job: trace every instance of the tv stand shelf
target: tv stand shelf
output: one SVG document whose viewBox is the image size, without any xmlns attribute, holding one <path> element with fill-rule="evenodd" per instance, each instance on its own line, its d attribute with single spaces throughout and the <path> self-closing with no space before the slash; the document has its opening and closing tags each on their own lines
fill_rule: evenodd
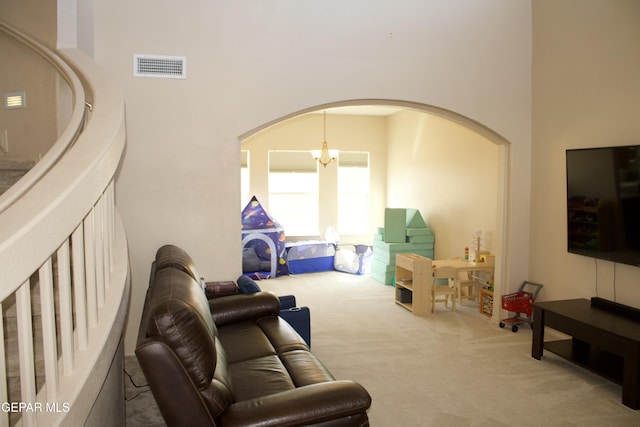
<svg viewBox="0 0 640 427">
<path fill-rule="evenodd" d="M 568 339 L 545 342 L 544 347 L 547 350 L 575 364 L 591 371 L 617 384 L 622 385 L 623 377 L 623 358 L 607 351 L 596 348 L 592 348 L 589 344 L 576 339 Z"/>
<path fill-rule="evenodd" d="M 532 347 L 532 357 L 540 360 L 545 349 L 618 384 L 622 385 L 622 403 L 634 409 L 640 409 L 640 311 L 631 307 L 596 298 L 591 301 L 584 299 L 538 302 L 534 303 L 534 317 Z M 544 332 L 545 326 L 572 336 L 571 339 L 544 342 Z"/>
</svg>

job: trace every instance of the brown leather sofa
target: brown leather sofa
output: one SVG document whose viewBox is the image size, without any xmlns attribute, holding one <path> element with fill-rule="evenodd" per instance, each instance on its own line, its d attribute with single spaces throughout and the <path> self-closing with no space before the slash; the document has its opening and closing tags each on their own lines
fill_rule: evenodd
<svg viewBox="0 0 640 427">
<path fill-rule="evenodd" d="M 366 412 L 372 402 L 370 396 L 360 384 L 346 380 L 336 380 L 313 354 L 300 336 L 278 315 L 280 308 L 278 298 L 271 293 L 241 294 L 207 300 L 201 286 L 185 268 L 193 261 L 181 249 L 168 245 L 158 250 L 145 303 L 136 355 L 163 416 L 169 426 L 327 426 L 365 426 L 369 424 Z"/>
</svg>

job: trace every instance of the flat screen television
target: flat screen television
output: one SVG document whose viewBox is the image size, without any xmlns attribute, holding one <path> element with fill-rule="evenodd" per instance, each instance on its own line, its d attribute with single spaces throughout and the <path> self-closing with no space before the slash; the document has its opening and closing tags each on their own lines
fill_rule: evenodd
<svg viewBox="0 0 640 427">
<path fill-rule="evenodd" d="M 568 252 L 636 266 L 640 266 L 640 145 L 579 149 L 570 149 L 566 151 L 567 193 L 567 228 Z"/>
</svg>

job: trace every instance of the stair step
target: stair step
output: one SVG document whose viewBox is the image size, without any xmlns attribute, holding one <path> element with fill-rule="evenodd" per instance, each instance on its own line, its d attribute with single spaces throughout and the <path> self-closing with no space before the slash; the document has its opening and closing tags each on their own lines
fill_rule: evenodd
<svg viewBox="0 0 640 427">
<path fill-rule="evenodd" d="M 4 159 L 0 161 L 0 195 L 6 191 L 28 172 L 36 163 L 32 161 L 14 160 L 8 160 Z"/>
</svg>

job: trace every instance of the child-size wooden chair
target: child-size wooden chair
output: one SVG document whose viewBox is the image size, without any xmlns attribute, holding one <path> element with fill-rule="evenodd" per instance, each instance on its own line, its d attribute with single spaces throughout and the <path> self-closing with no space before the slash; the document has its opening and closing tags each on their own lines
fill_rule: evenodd
<svg viewBox="0 0 640 427">
<path fill-rule="evenodd" d="M 451 301 L 453 311 L 456 311 L 456 305 L 459 293 L 459 290 L 457 286 L 457 271 L 454 267 L 445 266 L 439 267 L 434 270 L 431 295 L 432 293 L 432 304 L 431 309 L 432 313 L 436 314 L 436 308 L 435 306 L 436 302 L 444 302 L 446 307 L 448 308 L 449 301 Z M 440 279 L 446 279 L 448 283 L 444 284 L 439 283 Z"/>
</svg>

